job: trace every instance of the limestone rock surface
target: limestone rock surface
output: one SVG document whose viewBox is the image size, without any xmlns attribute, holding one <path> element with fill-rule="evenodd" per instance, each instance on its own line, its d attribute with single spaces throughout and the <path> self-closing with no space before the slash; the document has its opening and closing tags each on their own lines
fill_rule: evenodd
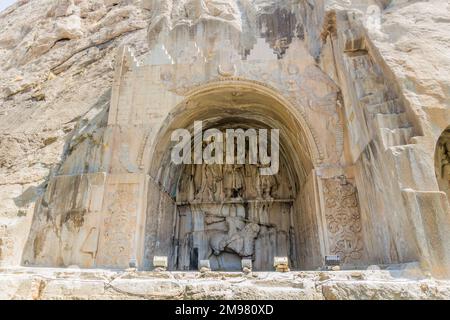
<svg viewBox="0 0 450 320">
<path fill-rule="evenodd" d="M 32 1 L 22 0 L 0 13 L 0 196 L 2 200 L 0 210 L 0 264 L 18 264 L 20 259 L 16 253 L 21 251 L 24 244 L 22 235 L 27 232 L 27 223 L 33 212 L 34 202 L 41 192 L 49 176 L 62 160 L 72 131 L 77 123 L 81 126 L 105 108 L 109 102 L 115 54 L 120 45 L 128 44 L 135 48 L 137 56 L 147 51 L 146 30 L 151 15 L 149 10 L 142 9 L 139 1 L 65 0 L 46 0 Z"/>
<path fill-rule="evenodd" d="M 326 122 L 311 121 L 323 134 L 334 137 L 334 143 L 323 142 L 322 156 L 331 163 L 318 170 L 324 189 L 326 219 L 332 220 L 346 207 L 341 205 L 346 196 L 352 210 L 362 210 L 355 217 L 358 222 L 356 247 L 359 258 L 376 264 L 418 260 L 416 239 L 401 227 L 410 223 L 414 230 L 424 228 L 415 218 L 426 217 L 424 223 L 438 228 L 448 217 L 448 198 L 438 191 L 432 163 L 436 144 L 442 132 L 450 123 L 450 5 L 448 1 L 426 0 L 284 0 L 277 3 L 286 9 L 301 5 L 298 16 L 289 16 L 305 28 L 296 30 L 296 42 L 287 51 L 289 39 L 276 39 L 265 27 L 263 18 L 256 23 L 256 12 L 280 17 L 272 11 L 274 1 L 264 0 L 219 1 L 213 0 L 20 0 L 0 14 L 0 267 L 0 298 L 19 299 L 164 298 L 168 295 L 179 298 L 201 299 L 205 298 L 394 299 L 450 298 L 450 283 L 429 278 L 416 278 L 413 273 L 397 278 L 388 272 L 290 273 L 286 275 L 260 274 L 253 278 L 236 275 L 208 275 L 204 279 L 195 273 L 133 275 L 102 270 L 84 272 L 67 270 L 64 278 L 54 270 L 39 271 L 17 268 L 22 262 L 22 254 L 30 229 L 36 204 L 57 172 L 72 172 L 70 164 L 77 163 L 76 173 L 90 171 L 90 158 L 77 159 L 75 152 L 66 168 L 64 162 L 71 152 L 85 142 L 101 146 L 105 117 L 110 103 L 118 48 L 126 44 L 132 49 L 136 64 L 144 59 L 153 65 L 191 62 L 192 56 L 183 57 L 176 40 L 193 26 L 197 28 L 196 40 L 206 35 L 199 32 L 203 23 L 212 25 L 237 42 L 243 56 L 228 56 L 233 63 L 219 65 L 218 74 L 226 78 L 233 74 L 234 62 L 251 65 L 258 62 L 279 66 L 277 59 L 286 57 L 285 78 L 255 70 L 255 74 L 284 81 L 284 89 L 293 96 L 300 92 L 309 113 Z M 205 61 L 216 48 L 205 45 L 202 52 L 195 46 L 184 51 L 197 53 L 194 58 Z M 450 151 L 444 141 L 441 145 L 439 167 L 445 175 Z M 449 234 L 443 230 L 418 245 L 431 247 Z M 183 77 L 175 82 L 174 94 L 189 88 L 191 78 Z M 352 12 L 339 21 L 344 26 L 342 34 L 335 30 L 336 15 L 346 10 Z M 340 95 L 353 83 L 356 97 L 345 96 L 347 110 L 342 104 Z M 263 39 L 247 39 L 242 33 L 255 35 L 255 25 L 266 31 Z M 157 83 L 169 84 L 178 74 L 162 73 Z M 353 20 L 361 19 L 367 31 L 367 40 L 356 28 Z M 33 242 L 35 253 L 40 251 L 43 241 L 38 234 Z M 354 110 L 362 112 L 362 104 L 369 112 L 355 120 Z M 300 68 L 289 62 L 298 62 L 298 53 L 305 57 Z M 169 38 L 173 48 L 156 46 Z M 340 176 L 345 174 L 357 181 L 354 186 Z M 366 116 L 375 123 L 376 130 L 364 122 Z M 336 85 L 343 76 L 347 78 L 338 90 Z M 335 56 L 349 64 L 336 65 Z M 331 39 L 346 45 L 337 49 Z M 180 53 L 178 57 L 171 57 L 167 50 Z M 380 141 L 364 140 L 378 135 Z M 312 186 L 310 194 L 314 193 L 314 180 L 308 180 Z M 61 180 L 70 190 L 70 181 Z M 374 167 L 374 158 L 382 164 Z M 437 254 L 428 260 L 443 258 Z M 224 276 L 224 282 L 212 278 Z M 208 41 L 218 34 L 208 34 Z M 342 243 L 338 237 L 331 243 Z M 130 165 L 128 173 L 136 169 Z"/>
<path fill-rule="evenodd" d="M 407 98 L 419 116 L 425 120 L 424 131 L 428 131 L 435 135 L 440 135 L 442 131 L 438 124 L 447 126 L 450 119 L 447 111 L 450 107 L 450 59 L 450 35 L 447 31 L 450 23 L 450 3 L 446 1 L 433 0 L 429 1 L 394 1 L 382 14 L 382 19 L 380 27 L 372 30 L 371 35 L 374 43 L 393 72 Z M 429 152 L 434 152 L 434 143 L 430 147 Z"/>
</svg>

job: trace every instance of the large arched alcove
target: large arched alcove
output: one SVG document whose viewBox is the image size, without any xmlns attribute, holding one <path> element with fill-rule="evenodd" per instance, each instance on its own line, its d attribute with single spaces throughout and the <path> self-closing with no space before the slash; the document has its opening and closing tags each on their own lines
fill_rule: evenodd
<svg viewBox="0 0 450 320">
<path fill-rule="evenodd" d="M 145 258 L 150 265 L 153 255 L 168 255 L 171 270 L 195 270 L 199 260 L 209 259 L 214 270 L 236 270 L 240 268 L 240 259 L 252 259 L 256 270 L 272 270 L 273 256 L 288 256 L 292 267 L 298 269 L 306 269 L 316 264 L 321 254 L 320 243 L 321 225 L 317 216 L 318 204 L 313 170 L 319 154 L 308 126 L 295 107 L 271 89 L 257 84 L 241 81 L 229 81 L 205 86 L 189 94 L 187 99 L 177 106 L 165 121 L 158 134 L 152 149 L 148 172 L 151 179 L 148 192 L 147 226 L 145 240 Z M 199 138 L 194 136 L 194 125 L 195 121 L 202 121 L 203 132 L 214 127 L 223 132 L 227 129 L 279 129 L 280 170 L 274 177 L 260 176 L 257 165 L 221 165 L 189 164 L 177 165 L 171 161 L 171 151 L 176 143 L 170 140 L 173 130 L 188 129 L 196 142 Z"/>
</svg>

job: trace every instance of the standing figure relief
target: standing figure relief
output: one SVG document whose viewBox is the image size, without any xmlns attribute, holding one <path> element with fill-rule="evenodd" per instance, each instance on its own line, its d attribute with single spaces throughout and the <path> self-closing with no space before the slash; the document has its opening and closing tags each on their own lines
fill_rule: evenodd
<svg viewBox="0 0 450 320">
<path fill-rule="evenodd" d="M 203 165 L 202 173 L 202 181 L 200 190 L 197 198 L 213 202 L 220 200 L 221 196 L 221 186 L 222 186 L 221 182 L 223 179 L 222 165 L 214 164 L 212 165 Z"/>
</svg>

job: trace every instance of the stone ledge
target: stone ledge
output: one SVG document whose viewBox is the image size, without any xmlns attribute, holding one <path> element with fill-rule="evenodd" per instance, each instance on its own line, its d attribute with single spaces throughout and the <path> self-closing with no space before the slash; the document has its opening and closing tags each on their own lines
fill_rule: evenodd
<svg viewBox="0 0 450 320">
<path fill-rule="evenodd" d="M 311 300 L 366 299 L 450 299 L 450 281 L 441 281 L 430 278 L 418 280 L 396 276 L 395 272 L 386 270 L 366 271 L 348 271 L 328 272 L 316 271 L 280 273 L 270 272 L 256 272 L 248 276 L 238 272 L 213 272 L 204 274 L 197 272 L 131 272 L 114 270 L 94 269 L 30 268 L 0 268 L 0 299 L 21 299 L 50 300 L 97 299 L 101 300 L 118 299 L 267 299 L 281 300 L 286 299 Z"/>
</svg>

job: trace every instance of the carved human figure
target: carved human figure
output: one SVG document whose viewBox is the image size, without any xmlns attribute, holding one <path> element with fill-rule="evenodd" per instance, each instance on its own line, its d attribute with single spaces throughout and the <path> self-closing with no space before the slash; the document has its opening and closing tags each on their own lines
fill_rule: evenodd
<svg viewBox="0 0 450 320">
<path fill-rule="evenodd" d="M 252 223 L 247 223 L 241 230 L 230 237 L 227 242 L 226 248 L 236 253 L 242 257 L 250 257 L 254 255 L 254 242 L 259 232 L 260 228 L 258 224 Z"/>
<path fill-rule="evenodd" d="M 223 181 L 223 186 L 225 193 L 226 200 L 232 198 L 237 199 L 241 199 L 244 187 L 244 174 L 243 172 L 244 166 L 239 164 L 224 164 Z"/>
<path fill-rule="evenodd" d="M 238 7 L 236 1 L 232 0 L 228 1 L 212 0 L 187 0 L 184 6 L 186 14 L 186 16 L 190 19 L 194 21 L 204 17 L 212 16 L 221 18 L 225 20 L 233 20 L 237 18 L 238 14 Z"/>
<path fill-rule="evenodd" d="M 353 184 L 349 183 L 346 178 L 343 176 L 335 179 L 328 179 L 324 180 L 324 188 L 325 204 L 327 209 L 326 214 L 327 228 L 330 234 L 330 252 L 339 255 L 344 263 L 360 259 L 363 251 L 363 244 L 361 234 L 362 226 L 356 189 Z"/>
<path fill-rule="evenodd" d="M 379 6 L 375 5 L 371 5 L 367 8 L 366 12 L 366 16 L 364 20 L 366 28 L 371 32 L 380 32 L 381 26 L 381 9 Z"/>
<path fill-rule="evenodd" d="M 254 178 L 256 181 L 256 178 L 258 174 L 258 166 L 256 165 L 250 164 L 246 164 L 245 166 L 244 173 L 245 171 L 245 176 L 248 177 Z"/>
<path fill-rule="evenodd" d="M 201 200 L 202 198 L 202 188 L 204 176 L 203 173 L 205 164 L 201 165 L 192 165 L 193 169 L 193 173 L 194 187 L 195 200 Z"/>
<path fill-rule="evenodd" d="M 231 238 L 236 234 L 245 226 L 245 224 L 242 219 L 240 219 L 234 216 L 231 216 L 226 218 L 226 223 L 228 231 L 228 237 Z"/>
<path fill-rule="evenodd" d="M 193 201 L 196 193 L 195 186 L 195 166 L 193 165 L 188 165 L 185 169 L 179 183 L 178 187 L 177 200 L 180 201 Z"/>
<path fill-rule="evenodd" d="M 148 37 L 150 44 L 157 40 L 160 33 L 164 30 L 170 29 L 171 23 L 171 16 L 174 5 L 174 0 L 168 0 L 164 1 L 156 0 L 144 0 L 144 6 L 152 12 L 153 12 L 154 16 L 148 30 Z"/>
</svg>

